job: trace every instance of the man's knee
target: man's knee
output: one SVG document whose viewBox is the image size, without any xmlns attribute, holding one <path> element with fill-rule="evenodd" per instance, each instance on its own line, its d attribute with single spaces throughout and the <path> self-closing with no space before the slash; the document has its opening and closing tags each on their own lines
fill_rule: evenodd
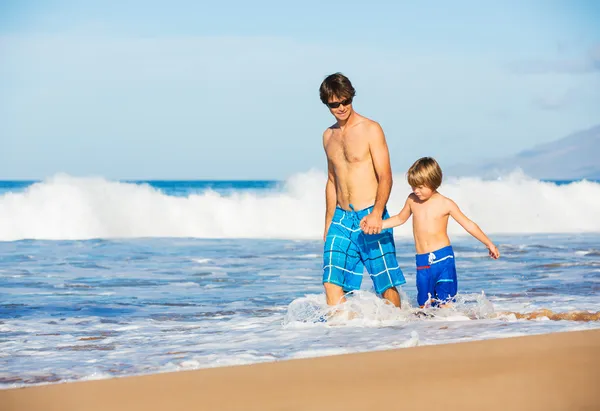
<svg viewBox="0 0 600 411">
<path fill-rule="evenodd" d="M 397 289 L 395 286 L 391 286 L 383 291 L 382 295 L 391 294 L 399 294 L 398 290 Z"/>
<path fill-rule="evenodd" d="M 401 300 L 400 295 L 396 287 L 391 287 L 387 289 L 382 293 L 382 297 L 397 307 L 401 307 Z"/>
<path fill-rule="evenodd" d="M 325 289 L 327 304 L 330 305 L 336 305 L 340 303 L 345 301 L 344 294 L 345 294 L 342 287 L 336 284 L 325 282 L 323 284 Z"/>
</svg>

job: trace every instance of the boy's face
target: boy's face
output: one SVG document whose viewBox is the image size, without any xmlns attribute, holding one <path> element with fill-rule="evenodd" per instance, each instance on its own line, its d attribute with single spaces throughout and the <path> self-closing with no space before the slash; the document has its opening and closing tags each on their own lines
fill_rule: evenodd
<svg viewBox="0 0 600 411">
<path fill-rule="evenodd" d="M 435 191 L 428 187 L 424 185 L 418 185 L 420 186 L 412 187 L 413 193 L 420 199 L 418 200 L 424 201 L 428 200 L 434 193 Z"/>
</svg>

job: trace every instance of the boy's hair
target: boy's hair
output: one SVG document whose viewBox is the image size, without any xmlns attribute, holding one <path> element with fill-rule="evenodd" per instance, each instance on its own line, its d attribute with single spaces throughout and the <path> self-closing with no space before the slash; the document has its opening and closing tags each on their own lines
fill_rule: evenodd
<svg viewBox="0 0 600 411">
<path fill-rule="evenodd" d="M 417 160 L 409 169 L 407 173 L 407 178 L 408 182 L 411 187 L 417 187 L 423 185 L 433 190 L 435 190 L 441 185 L 443 176 L 441 168 L 435 159 L 430 157 L 424 157 Z"/>
<path fill-rule="evenodd" d="M 330 75 L 325 78 L 321 84 L 319 89 L 321 101 L 325 104 L 327 104 L 331 98 L 337 97 L 343 99 L 354 98 L 356 92 L 349 79 L 341 73 L 338 72 Z"/>
</svg>

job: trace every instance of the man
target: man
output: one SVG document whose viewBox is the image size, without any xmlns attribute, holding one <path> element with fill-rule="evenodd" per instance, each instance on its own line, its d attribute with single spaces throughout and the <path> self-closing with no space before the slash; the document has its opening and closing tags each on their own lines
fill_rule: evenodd
<svg viewBox="0 0 600 411">
<path fill-rule="evenodd" d="M 348 292 L 360 289 L 365 266 L 374 284 L 375 292 L 399 308 L 402 303 L 396 287 L 406 282 L 396 258 L 392 229 L 382 230 L 382 219 L 389 217 L 386 207 L 392 185 L 392 175 L 388 149 L 384 134 L 379 124 L 355 112 L 352 103 L 356 93 L 349 79 L 339 72 L 326 77 L 320 87 L 320 98 L 336 119 L 336 123 L 324 131 L 323 143 L 328 163 L 328 179 L 326 185 L 326 211 L 324 236 L 323 281 L 328 305 L 335 305 L 345 301 L 344 295 Z M 360 220 L 365 217 L 365 229 L 361 231 Z"/>
</svg>

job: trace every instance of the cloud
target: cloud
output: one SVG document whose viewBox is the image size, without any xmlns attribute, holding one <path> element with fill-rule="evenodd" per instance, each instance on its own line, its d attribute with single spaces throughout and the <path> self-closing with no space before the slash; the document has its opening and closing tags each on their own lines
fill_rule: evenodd
<svg viewBox="0 0 600 411">
<path fill-rule="evenodd" d="M 340 70 L 350 77 L 358 89 L 357 110 L 383 124 L 395 161 L 410 163 L 423 149 L 423 141 L 447 158 L 466 158 L 460 144 L 472 144 L 475 154 L 487 149 L 480 136 L 499 141 L 497 149 L 506 153 L 509 147 L 522 144 L 522 136 L 569 132 L 580 123 L 575 116 L 548 116 L 547 110 L 556 110 L 580 101 L 565 93 L 580 82 L 590 90 L 594 79 L 555 75 L 532 77 L 509 74 L 494 56 L 445 50 L 436 53 L 392 47 L 358 45 L 331 47 L 325 44 L 280 37 L 170 36 L 138 37 L 107 33 L 95 29 L 89 32 L 0 36 L 0 127 L 10 149 L 0 151 L 0 163 L 7 169 L 37 177 L 52 173 L 58 165 L 62 171 L 91 171 L 110 176 L 146 176 L 156 172 L 163 177 L 178 178 L 196 172 L 208 178 L 238 178 L 244 172 L 247 178 L 262 178 L 322 164 L 322 153 L 313 140 L 332 119 L 318 100 L 318 86 L 325 74 Z M 598 98 L 592 95 L 588 103 L 576 107 L 597 117 Z M 104 158 L 111 158 L 117 164 L 108 171 Z M 266 157 L 264 146 L 279 154 Z M 489 118 L 495 112 L 509 113 L 502 117 Z M 289 153 L 298 153 L 291 161 Z"/>
<path fill-rule="evenodd" d="M 572 88 L 567 90 L 549 90 L 534 97 L 532 101 L 533 106 L 545 110 L 553 111 L 565 108 L 576 102 L 580 91 L 575 88 Z"/>
<path fill-rule="evenodd" d="M 600 71 L 600 42 L 590 49 L 589 54 L 590 61 L 595 70 Z"/>
<path fill-rule="evenodd" d="M 535 64 L 529 64 L 527 74 L 552 75 L 562 77 L 563 81 L 554 83 L 553 85 L 535 93 L 531 101 L 532 105 L 536 108 L 546 111 L 555 111 L 570 108 L 578 104 L 584 105 L 589 103 L 592 105 L 599 95 L 597 91 L 597 87 L 600 77 L 596 76 L 588 77 L 588 81 L 584 82 L 583 77 L 576 76 L 572 77 L 572 81 L 566 81 L 564 74 L 574 75 L 591 74 L 600 73 L 600 42 L 592 47 L 578 60 L 560 60 L 543 62 L 539 61 Z"/>
<path fill-rule="evenodd" d="M 597 44 L 592 47 L 582 56 L 575 58 L 565 58 L 541 60 L 526 60 L 514 62 L 510 65 L 510 69 L 516 73 L 525 74 L 584 74 L 600 72 L 600 44 Z"/>
</svg>

